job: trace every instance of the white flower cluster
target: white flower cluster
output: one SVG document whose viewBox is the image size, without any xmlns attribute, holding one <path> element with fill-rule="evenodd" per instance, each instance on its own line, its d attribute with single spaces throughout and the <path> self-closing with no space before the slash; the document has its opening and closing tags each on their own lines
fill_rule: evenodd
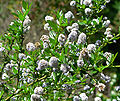
<svg viewBox="0 0 120 101">
<path fill-rule="evenodd" d="M 47 35 L 42 35 L 41 39 L 43 42 L 43 48 L 45 49 L 49 47 L 49 41 L 50 43 L 49 39 L 49 36 Z"/>
<path fill-rule="evenodd" d="M 87 15 L 91 15 L 89 14 L 93 11 L 89 8 L 86 8 L 85 10 L 85 14 Z"/>
<path fill-rule="evenodd" d="M 55 68 L 58 67 L 58 58 L 54 57 L 51 57 L 49 61 L 49 64 L 50 66 Z"/>
<path fill-rule="evenodd" d="M 88 96 L 84 93 L 82 93 L 79 95 L 82 101 L 88 101 Z"/>
<path fill-rule="evenodd" d="M 70 4 L 70 6 L 74 7 L 76 5 L 76 1 L 71 1 Z"/>
<path fill-rule="evenodd" d="M 24 32 L 28 31 L 30 28 L 29 24 L 31 21 L 28 15 L 27 14 L 23 23 L 24 31 Z"/>
<path fill-rule="evenodd" d="M 101 74 L 101 79 L 105 81 L 106 83 L 110 82 L 111 78 L 110 77 L 106 75 L 106 77 L 102 72 Z"/>
<path fill-rule="evenodd" d="M 107 60 L 106 63 L 108 65 L 111 59 L 112 55 L 113 54 L 109 52 L 105 52 L 103 56 L 106 57 Z"/>
<path fill-rule="evenodd" d="M 45 60 L 43 59 L 39 61 L 37 70 L 41 70 L 47 68 L 48 66 L 48 62 Z"/>
<path fill-rule="evenodd" d="M 26 44 L 26 49 L 29 51 L 34 51 L 35 49 L 35 45 L 33 43 L 29 42 L 30 43 Z"/>
<path fill-rule="evenodd" d="M 68 35 L 68 39 L 70 42 L 74 42 L 77 38 L 77 32 L 75 31 L 74 31 L 70 32 L 70 34 Z"/>
<path fill-rule="evenodd" d="M 2 74 L 2 78 L 4 81 L 7 77 L 8 78 L 10 77 L 5 73 Z"/>
<path fill-rule="evenodd" d="M 65 15 L 65 19 L 66 17 L 69 21 L 71 18 L 75 18 L 72 12 L 70 11 L 68 11 Z"/>
<path fill-rule="evenodd" d="M 5 49 L 6 48 L 2 47 L 2 43 L 0 43 L 0 52 L 4 51 Z"/>
<path fill-rule="evenodd" d="M 42 87 L 36 87 L 34 90 L 34 94 L 31 95 L 31 101 L 45 101 L 42 97 L 41 99 L 41 94 L 43 94 L 44 90 Z"/>
<path fill-rule="evenodd" d="M 69 66 L 65 64 L 61 64 L 60 69 L 63 73 L 67 73 L 70 68 Z"/>
<path fill-rule="evenodd" d="M 107 28 L 105 33 L 103 34 L 107 35 L 106 38 L 113 38 L 113 35 L 111 33 L 111 28 Z"/>
<path fill-rule="evenodd" d="M 96 97 L 95 96 L 94 101 L 102 101 L 100 97 Z"/>
<path fill-rule="evenodd" d="M 91 25 L 94 25 L 94 22 L 96 22 L 96 24 L 99 24 L 99 20 L 97 19 L 93 19 L 91 23 Z"/>
<path fill-rule="evenodd" d="M 59 41 L 60 45 L 64 45 L 64 44 L 66 40 L 66 39 L 65 35 L 61 34 L 60 34 L 58 38 L 58 43 Z"/>
<path fill-rule="evenodd" d="M 92 0 L 84 0 L 85 1 L 82 0 L 80 1 L 84 1 L 83 2 L 83 4 L 87 6 L 91 4 L 92 2 Z"/>
<path fill-rule="evenodd" d="M 107 18 L 103 18 L 106 20 L 103 22 L 103 26 L 108 27 L 110 24 L 111 23 L 109 19 L 108 21 Z"/>
<path fill-rule="evenodd" d="M 94 44 L 89 44 L 87 47 L 87 48 L 89 52 L 90 53 L 94 52 L 96 48 L 96 45 Z"/>
<path fill-rule="evenodd" d="M 98 83 L 98 85 L 96 85 L 96 86 L 101 93 L 102 90 L 103 92 L 106 86 L 102 83 Z"/>
<path fill-rule="evenodd" d="M 83 59 L 79 60 L 81 59 L 77 60 L 77 66 L 79 67 L 83 67 L 84 63 Z"/>
<path fill-rule="evenodd" d="M 80 44 L 85 44 L 86 42 L 86 34 L 85 33 L 81 33 L 78 38 L 77 44 L 79 45 Z"/>
<path fill-rule="evenodd" d="M 54 18 L 50 16 L 46 16 L 45 19 L 46 22 L 49 21 L 53 21 L 54 19 Z M 48 32 L 51 28 L 49 25 L 49 23 L 47 23 L 44 25 L 44 30 L 48 30 Z"/>
<path fill-rule="evenodd" d="M 47 15 L 45 18 L 46 23 L 48 20 L 53 21 L 55 19 L 52 17 Z"/>
</svg>

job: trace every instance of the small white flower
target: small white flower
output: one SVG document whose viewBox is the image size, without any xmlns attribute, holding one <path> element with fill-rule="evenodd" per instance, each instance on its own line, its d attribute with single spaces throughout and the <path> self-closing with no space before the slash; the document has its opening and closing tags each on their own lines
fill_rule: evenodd
<svg viewBox="0 0 120 101">
<path fill-rule="evenodd" d="M 92 3 L 92 0 L 84 0 L 83 3 L 84 5 L 88 5 Z"/>
<path fill-rule="evenodd" d="M 103 92 L 106 86 L 102 83 L 98 83 L 98 85 L 96 85 L 96 86 L 101 93 L 102 90 Z"/>
<path fill-rule="evenodd" d="M 68 71 L 68 66 L 65 64 L 61 64 L 60 69 L 63 73 L 69 72 Z"/>
<path fill-rule="evenodd" d="M 80 101 L 80 100 L 79 96 L 74 96 L 73 99 L 73 101 Z"/>
<path fill-rule="evenodd" d="M 58 38 L 58 43 L 59 41 L 62 46 L 64 44 L 66 39 L 65 36 L 66 35 L 60 34 Z"/>
<path fill-rule="evenodd" d="M 72 26 L 72 30 L 74 28 L 79 29 L 79 27 L 78 23 L 73 23 Z"/>
<path fill-rule="evenodd" d="M 99 20 L 97 19 L 93 19 L 93 22 L 94 21 L 98 24 L 99 24 Z M 91 25 L 95 25 L 93 24 L 95 23 L 91 22 Z"/>
<path fill-rule="evenodd" d="M 76 5 L 76 1 L 71 1 L 70 4 L 70 6 L 75 6 Z"/>
<path fill-rule="evenodd" d="M 54 57 L 51 57 L 49 61 L 49 65 L 52 67 L 58 67 L 58 58 Z"/>
<path fill-rule="evenodd" d="M 2 79 L 4 80 L 5 79 L 10 77 L 5 73 L 2 74 Z"/>
<path fill-rule="evenodd" d="M 24 28 L 26 26 L 28 26 L 28 25 L 31 21 L 28 15 L 27 14 L 23 23 Z"/>
<path fill-rule="evenodd" d="M 45 19 L 46 23 L 49 19 L 50 21 L 54 20 L 54 18 L 50 16 L 46 16 Z"/>
<path fill-rule="evenodd" d="M 68 40 L 72 42 L 76 40 L 77 38 L 77 32 L 76 31 L 72 31 L 68 36 Z"/>
<path fill-rule="evenodd" d="M 41 101 L 40 95 L 36 94 L 32 94 L 31 97 L 31 101 Z"/>
<path fill-rule="evenodd" d="M 105 0 L 107 4 L 108 2 L 109 4 L 110 0 Z"/>
<path fill-rule="evenodd" d="M 87 47 L 88 51 L 91 53 L 93 51 L 95 51 L 96 47 L 96 45 L 94 44 L 89 44 Z"/>
<path fill-rule="evenodd" d="M 83 89 L 86 90 L 90 89 L 90 86 L 86 85 L 86 87 L 85 85 Z"/>
<path fill-rule="evenodd" d="M 113 38 L 113 35 L 109 34 L 107 34 L 106 38 Z"/>
<path fill-rule="evenodd" d="M 112 29 L 111 28 L 107 28 L 106 31 L 106 32 L 110 32 Z"/>
<path fill-rule="evenodd" d="M 110 23 L 110 20 L 105 21 L 103 22 L 103 26 L 108 27 Z"/>
<path fill-rule="evenodd" d="M 48 30 L 49 31 L 51 27 L 50 28 L 49 23 L 46 23 L 44 26 L 44 30 Z"/>
<path fill-rule="evenodd" d="M 86 34 L 85 33 L 81 33 L 78 38 L 77 44 L 82 44 L 80 43 L 85 44 L 86 42 Z"/>
<path fill-rule="evenodd" d="M 72 26 L 67 26 L 66 28 L 69 33 L 72 29 Z"/>
<path fill-rule="evenodd" d="M 92 10 L 90 8 L 86 8 L 85 10 L 85 14 L 88 15 L 90 14 Z"/>
<path fill-rule="evenodd" d="M 14 23 L 15 22 L 11 22 L 10 25 L 12 26 Z"/>
<path fill-rule="evenodd" d="M 74 16 L 72 12 L 70 11 L 69 11 L 65 14 L 65 18 L 70 19 L 70 18 L 74 18 Z"/>
<path fill-rule="evenodd" d="M 44 41 L 43 46 L 44 49 L 49 48 L 49 45 L 46 41 L 45 43 Z"/>
<path fill-rule="evenodd" d="M 77 65 L 78 67 L 82 67 L 84 65 L 84 61 L 82 60 L 77 60 Z"/>
<path fill-rule="evenodd" d="M 23 57 L 24 60 L 26 58 L 25 54 L 21 53 L 19 53 L 19 57 L 20 61 Z"/>
<path fill-rule="evenodd" d="M 79 95 L 82 101 L 88 101 L 88 95 L 87 97 L 85 93 L 82 93 Z"/>
<path fill-rule="evenodd" d="M 37 87 L 34 89 L 34 93 L 39 95 L 43 94 L 44 90 L 42 87 Z"/>
<path fill-rule="evenodd" d="M 29 42 L 30 43 L 26 44 L 26 49 L 29 51 L 34 51 L 35 49 L 35 45 L 33 43 Z"/>
<path fill-rule="evenodd" d="M 46 60 L 42 59 L 43 60 L 40 60 L 38 64 L 38 68 L 36 69 L 40 70 L 44 69 L 48 67 L 48 62 Z"/>
<path fill-rule="evenodd" d="M 95 96 L 94 101 L 102 101 L 100 97 L 96 97 Z"/>
<path fill-rule="evenodd" d="M 44 42 L 49 42 L 49 36 L 47 35 L 42 35 L 41 40 Z"/>
</svg>

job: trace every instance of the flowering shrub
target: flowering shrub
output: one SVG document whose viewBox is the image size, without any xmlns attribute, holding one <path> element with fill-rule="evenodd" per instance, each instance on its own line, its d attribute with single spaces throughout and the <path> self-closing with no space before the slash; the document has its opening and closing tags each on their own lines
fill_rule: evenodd
<svg viewBox="0 0 120 101">
<path fill-rule="evenodd" d="M 86 101 L 91 99 L 91 95 L 95 101 L 102 101 L 102 99 L 96 95 L 100 92 L 104 94 L 103 91 L 105 90 L 107 82 L 110 82 L 110 77 L 102 73 L 104 69 L 118 66 L 113 66 L 113 63 L 117 55 L 118 54 L 113 54 L 109 52 L 103 52 L 104 47 L 108 44 L 114 43 L 118 39 L 120 34 L 115 35 L 109 27 L 110 21 L 105 17 L 101 13 L 104 8 L 106 4 L 110 2 L 110 0 L 75 0 L 70 2 L 70 6 L 77 9 L 77 14 L 73 14 L 72 11 L 69 11 L 64 14 L 61 10 L 56 13 L 56 17 L 48 16 L 45 17 L 46 24 L 44 25 L 44 29 L 48 31 L 49 35 L 44 35 L 41 37 L 39 42 L 33 43 L 29 42 L 25 47 L 23 43 L 24 39 L 24 36 L 29 29 L 31 29 L 29 25 L 31 21 L 28 15 L 31 6 L 27 2 L 23 1 L 22 6 L 22 11 L 18 11 L 12 14 L 18 18 L 12 22 L 9 26 L 8 31 L 3 35 L 1 35 L 0 51 L 3 59 L 0 71 L 1 79 L 2 79 L 1 86 L 1 90 L 0 97 L 2 101 L 7 100 L 7 101 L 11 100 L 22 101 L 54 101 L 58 100 L 63 101 L 61 100 L 72 101 Z M 97 34 L 100 34 L 101 37 L 92 40 L 92 37 Z M 78 17 L 78 20 L 74 19 Z"/>
</svg>

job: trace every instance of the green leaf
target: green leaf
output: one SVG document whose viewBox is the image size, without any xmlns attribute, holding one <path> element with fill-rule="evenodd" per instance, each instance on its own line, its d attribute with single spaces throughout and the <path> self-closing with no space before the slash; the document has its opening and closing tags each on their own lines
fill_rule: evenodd
<svg viewBox="0 0 120 101">
<path fill-rule="evenodd" d="M 12 12 L 12 15 L 16 16 L 17 17 L 18 17 L 18 13 L 17 15 L 16 13 Z"/>
<path fill-rule="evenodd" d="M 49 23 L 50 27 L 52 27 L 52 29 L 56 32 L 58 32 L 58 27 L 56 23 L 52 21 L 48 20 L 50 21 L 46 21 Z"/>
<path fill-rule="evenodd" d="M 0 99 L 4 93 L 4 90 L 0 91 Z"/>
<path fill-rule="evenodd" d="M 23 8 L 26 10 L 28 7 L 28 3 L 23 0 L 22 3 Z"/>
</svg>

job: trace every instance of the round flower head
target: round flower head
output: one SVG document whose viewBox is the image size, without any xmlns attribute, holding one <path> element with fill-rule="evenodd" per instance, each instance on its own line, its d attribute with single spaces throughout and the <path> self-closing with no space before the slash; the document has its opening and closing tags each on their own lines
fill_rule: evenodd
<svg viewBox="0 0 120 101">
<path fill-rule="evenodd" d="M 70 4 L 70 6 L 75 6 L 76 5 L 76 1 L 71 1 Z"/>
<path fill-rule="evenodd" d="M 51 27 L 50 28 L 49 23 L 46 23 L 44 26 L 44 30 L 48 30 L 49 31 Z"/>
<path fill-rule="evenodd" d="M 36 69 L 40 70 L 44 69 L 48 67 L 48 62 L 46 60 L 42 59 L 43 60 L 40 60 L 38 64 L 38 68 Z"/>
<path fill-rule="evenodd" d="M 50 16 L 46 16 L 45 19 L 46 23 L 49 19 L 51 22 L 54 18 Z"/>
<path fill-rule="evenodd" d="M 85 93 L 82 93 L 79 95 L 82 101 L 88 101 L 88 95 L 87 97 Z"/>
<path fill-rule="evenodd" d="M 61 64 L 60 70 L 64 73 L 68 72 L 68 66 L 65 64 Z"/>
<path fill-rule="evenodd" d="M 58 38 L 58 43 L 59 41 L 62 46 L 64 44 L 66 39 L 65 36 L 66 35 L 60 34 Z"/>
<path fill-rule="evenodd" d="M 26 44 L 26 49 L 29 51 L 34 51 L 35 49 L 35 45 L 33 43 L 29 42 L 30 43 Z"/>
<path fill-rule="evenodd" d="M 72 26 L 67 26 L 66 28 L 69 33 L 72 29 Z"/>
<path fill-rule="evenodd" d="M 83 44 L 87 43 L 86 42 L 86 34 L 85 33 L 81 33 L 78 38 L 78 39 L 77 43 L 80 44 L 82 43 Z"/>
<path fill-rule="evenodd" d="M 92 3 L 92 0 L 84 0 L 83 4 L 86 5 L 88 5 Z"/>
<path fill-rule="evenodd" d="M 100 97 L 96 97 L 95 96 L 94 101 L 102 101 Z"/>
<path fill-rule="evenodd" d="M 87 47 L 88 51 L 91 53 L 93 51 L 95 51 L 96 47 L 96 45 L 94 44 L 89 44 Z"/>
<path fill-rule="evenodd" d="M 31 101 L 41 101 L 40 95 L 36 94 L 32 94 L 31 97 Z"/>
<path fill-rule="evenodd" d="M 72 12 L 70 11 L 69 11 L 65 14 L 65 18 L 70 19 L 70 18 L 74 18 L 74 16 Z"/>
<path fill-rule="evenodd" d="M 41 40 L 44 42 L 49 42 L 49 36 L 47 35 L 42 35 Z"/>
<path fill-rule="evenodd" d="M 79 29 L 79 27 L 78 23 L 73 23 L 72 26 L 72 30 L 74 28 Z"/>
<path fill-rule="evenodd" d="M 88 15 L 90 14 L 92 10 L 90 8 L 86 8 L 85 10 L 85 14 Z"/>
<path fill-rule="evenodd" d="M 101 93 L 102 90 L 103 92 L 106 86 L 102 83 L 98 83 L 98 85 L 96 85 L 96 86 Z"/>
<path fill-rule="evenodd" d="M 72 42 L 76 40 L 77 38 L 77 32 L 76 31 L 72 31 L 68 36 L 68 40 Z"/>
<path fill-rule="evenodd" d="M 39 95 L 43 94 L 44 89 L 41 87 L 37 87 L 34 89 L 34 93 Z"/>
<path fill-rule="evenodd" d="M 113 38 L 113 35 L 109 34 L 107 34 L 106 38 Z"/>
<path fill-rule="evenodd" d="M 84 65 L 84 61 L 82 60 L 77 60 L 77 65 L 78 67 L 82 67 Z"/>
<path fill-rule="evenodd" d="M 80 101 L 80 100 L 79 96 L 74 96 L 73 99 L 73 101 Z"/>
<path fill-rule="evenodd" d="M 49 65 L 52 67 L 58 67 L 58 58 L 54 57 L 51 57 L 49 61 Z"/>
</svg>

